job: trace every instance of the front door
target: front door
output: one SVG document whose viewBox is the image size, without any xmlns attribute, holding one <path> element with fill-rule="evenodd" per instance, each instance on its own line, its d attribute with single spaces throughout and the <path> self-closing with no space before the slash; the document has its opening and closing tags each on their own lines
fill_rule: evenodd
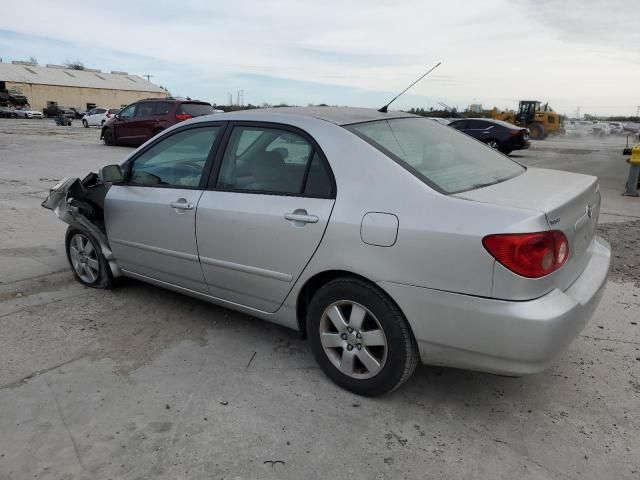
<svg viewBox="0 0 640 480">
<path fill-rule="evenodd" d="M 114 133 L 118 143 L 123 144 L 135 143 L 135 134 L 134 129 L 133 118 L 138 104 L 132 104 L 123 109 L 117 116 L 113 124 Z"/>
<path fill-rule="evenodd" d="M 109 190 L 105 200 L 105 219 L 108 238 L 118 264 L 123 270 L 202 293 L 207 291 L 199 262 L 195 234 L 196 208 L 202 193 L 210 154 L 221 129 L 221 125 L 206 125 L 180 129 L 160 139 L 125 165 L 125 181 L 123 185 L 113 185 Z"/>
<path fill-rule="evenodd" d="M 313 140 L 305 134 L 272 124 L 268 126 L 244 124 L 233 126 L 224 154 L 220 154 L 218 178 L 212 181 L 211 189 L 204 192 L 198 205 L 196 231 L 201 264 L 211 296 L 266 312 L 273 312 L 278 309 L 318 247 L 328 223 L 334 203 L 335 189 L 326 160 Z"/>
</svg>

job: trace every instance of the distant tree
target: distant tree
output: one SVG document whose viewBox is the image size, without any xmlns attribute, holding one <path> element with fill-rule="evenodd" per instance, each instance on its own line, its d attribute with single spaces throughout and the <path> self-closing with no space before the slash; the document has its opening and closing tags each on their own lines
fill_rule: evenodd
<svg viewBox="0 0 640 480">
<path fill-rule="evenodd" d="M 83 62 L 79 61 L 80 60 L 70 61 L 68 58 L 64 63 L 63 65 L 68 68 L 74 70 L 85 70 L 85 66 L 84 66 Z"/>
<path fill-rule="evenodd" d="M 36 57 L 31 56 L 28 61 L 32 64 L 37 66 L 38 65 L 38 61 Z"/>
</svg>

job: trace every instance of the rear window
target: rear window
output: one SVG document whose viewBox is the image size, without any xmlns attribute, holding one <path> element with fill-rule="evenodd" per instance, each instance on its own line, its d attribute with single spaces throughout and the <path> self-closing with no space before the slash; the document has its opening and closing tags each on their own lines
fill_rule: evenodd
<svg viewBox="0 0 640 480">
<path fill-rule="evenodd" d="M 186 114 L 190 115 L 194 117 L 199 116 L 213 114 L 214 112 L 212 105 L 207 104 L 185 103 L 181 103 L 178 108 L 177 114 Z"/>
<path fill-rule="evenodd" d="M 109 109 L 108 112 L 110 114 L 117 114 L 122 110 L 120 109 Z"/>
<path fill-rule="evenodd" d="M 387 155 L 426 183 L 442 193 L 451 194 L 475 189 L 501 182 L 514 177 L 524 172 L 525 168 L 505 156 L 482 144 L 472 138 L 446 126 L 425 119 L 415 118 L 401 118 L 350 125 L 345 127 Z"/>
</svg>

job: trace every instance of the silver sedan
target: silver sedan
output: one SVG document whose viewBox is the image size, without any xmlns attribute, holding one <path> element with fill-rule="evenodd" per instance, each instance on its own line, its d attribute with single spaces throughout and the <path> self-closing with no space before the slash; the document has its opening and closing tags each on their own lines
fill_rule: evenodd
<svg viewBox="0 0 640 480">
<path fill-rule="evenodd" d="M 90 287 L 109 288 L 117 276 L 127 276 L 234 309 L 303 332 L 321 369 L 339 385 L 361 395 L 379 395 L 393 390 L 409 378 L 419 362 L 515 375 L 538 372 L 549 367 L 590 318 L 602 294 L 610 262 L 610 247 L 595 235 L 601 201 L 597 177 L 525 167 L 461 133 L 433 121 L 400 112 L 381 113 L 373 110 L 325 107 L 234 112 L 199 118 L 175 125 L 134 151 L 121 165 L 104 166 L 98 174 L 68 179 L 53 188 L 44 204 L 69 225 L 66 240 L 67 255 L 77 280 Z"/>
</svg>

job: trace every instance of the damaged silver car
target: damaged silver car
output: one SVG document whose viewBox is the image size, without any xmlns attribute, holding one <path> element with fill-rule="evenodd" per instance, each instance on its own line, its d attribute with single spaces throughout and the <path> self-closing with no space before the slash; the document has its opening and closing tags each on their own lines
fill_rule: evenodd
<svg viewBox="0 0 640 480">
<path fill-rule="evenodd" d="M 82 179 L 68 179 L 55 186 L 43 204 L 69 225 L 66 237 L 67 258 L 79 283 L 107 289 L 120 274 L 200 298 L 300 331 L 306 336 L 320 368 L 337 384 L 358 394 L 377 395 L 392 391 L 408 379 L 419 362 L 514 375 L 537 373 L 549 367 L 589 320 L 603 293 L 610 262 L 610 246 L 595 234 L 601 200 L 597 177 L 525 167 L 472 138 L 430 120 L 400 112 L 327 107 L 233 112 L 190 120 L 166 130 L 133 152 L 121 165 L 110 165 Z"/>
</svg>

